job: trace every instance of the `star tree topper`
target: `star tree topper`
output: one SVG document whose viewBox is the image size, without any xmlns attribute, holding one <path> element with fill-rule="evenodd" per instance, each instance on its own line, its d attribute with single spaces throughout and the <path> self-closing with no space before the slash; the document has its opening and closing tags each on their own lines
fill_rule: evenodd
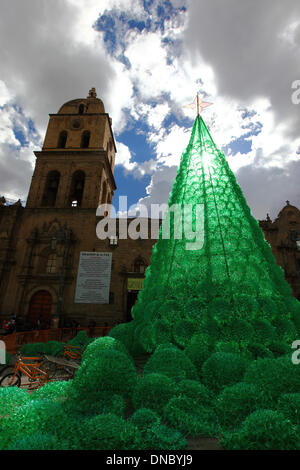
<svg viewBox="0 0 300 470">
<path fill-rule="evenodd" d="M 197 115 L 199 115 L 202 111 L 205 108 L 213 104 L 214 103 L 209 102 L 205 102 L 200 98 L 198 94 L 197 94 L 194 100 L 191 104 L 185 106 L 193 109 L 197 109 Z"/>
</svg>

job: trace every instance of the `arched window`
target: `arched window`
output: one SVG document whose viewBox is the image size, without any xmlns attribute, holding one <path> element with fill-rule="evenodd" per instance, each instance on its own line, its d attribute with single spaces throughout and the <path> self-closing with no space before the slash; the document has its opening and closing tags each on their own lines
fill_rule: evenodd
<svg viewBox="0 0 300 470">
<path fill-rule="evenodd" d="M 84 112 L 84 104 L 81 103 L 79 106 L 78 111 L 79 114 L 83 114 Z"/>
<path fill-rule="evenodd" d="M 87 148 L 89 147 L 90 137 L 90 131 L 85 131 L 82 133 L 81 142 L 81 148 Z"/>
<path fill-rule="evenodd" d="M 64 130 L 60 132 L 57 146 L 59 148 L 65 148 L 67 139 L 67 131 Z"/>
<path fill-rule="evenodd" d="M 45 189 L 42 201 L 42 206 L 47 206 L 54 207 L 55 205 L 60 178 L 60 173 L 57 171 L 52 171 L 48 173 L 46 181 Z"/>
<path fill-rule="evenodd" d="M 145 261 L 140 257 L 139 257 L 134 261 L 133 270 L 134 272 L 139 273 L 145 273 L 146 267 L 147 267 Z"/>
<path fill-rule="evenodd" d="M 81 206 L 83 195 L 85 180 L 85 174 L 83 171 L 79 170 L 73 173 L 70 192 L 69 203 L 71 207 L 77 207 Z"/>
<path fill-rule="evenodd" d="M 48 256 L 46 268 L 46 273 L 51 274 L 52 274 L 56 273 L 57 265 L 57 258 L 56 253 L 50 253 L 50 255 Z"/>
</svg>

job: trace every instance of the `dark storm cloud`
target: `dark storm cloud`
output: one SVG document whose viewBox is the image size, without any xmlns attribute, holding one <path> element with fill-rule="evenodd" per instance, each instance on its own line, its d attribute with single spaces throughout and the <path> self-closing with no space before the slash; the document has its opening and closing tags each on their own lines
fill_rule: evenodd
<svg viewBox="0 0 300 470">
<path fill-rule="evenodd" d="M 75 31 L 74 26 L 83 10 L 72 6 L 67 1 L 29 0 L 23 1 L 15 0 L 1 1 L 0 10 L 0 51 L 1 73 L 0 77 L 16 94 L 17 103 L 35 120 L 39 129 L 44 128 L 47 122 L 49 112 L 56 112 L 61 105 L 69 99 L 86 96 L 91 86 L 96 86 L 102 97 L 108 91 L 109 81 L 114 72 L 103 52 L 91 44 L 86 44 L 79 41 L 84 38 L 85 31 Z"/>
<path fill-rule="evenodd" d="M 265 97 L 269 98 L 277 120 L 282 121 L 288 120 L 289 126 L 289 137 L 293 138 L 299 135 L 300 113 L 300 106 L 293 105 L 291 101 L 291 85 L 293 81 L 300 78 L 300 24 L 288 40 L 282 37 L 288 26 L 300 22 L 300 2 L 296 0 L 257 0 L 246 1 L 236 0 L 189 0 L 189 23 L 185 33 L 185 44 L 187 53 L 196 61 L 199 53 L 213 68 L 218 86 L 218 93 L 236 98 L 242 104 L 250 103 L 255 97 Z"/>
<path fill-rule="evenodd" d="M 254 216 L 261 220 L 266 218 L 267 211 L 273 220 L 285 204 L 287 199 L 292 204 L 299 207 L 300 197 L 300 165 L 298 161 L 288 163 L 284 168 L 273 167 L 267 168 L 251 165 L 245 166 L 238 170 L 236 176 Z"/>
<path fill-rule="evenodd" d="M 108 92 L 109 82 L 115 73 L 100 46 L 87 41 L 84 35 L 86 31 L 77 31 L 80 17 L 84 13 L 81 8 L 73 7 L 68 1 L 40 0 L 9 0 L 0 2 L 0 58 L 1 68 L 0 77 L 14 96 L 14 101 L 22 110 L 24 114 L 32 119 L 36 128 L 44 138 L 49 113 L 56 113 L 61 105 L 70 99 L 86 97 L 89 89 L 94 85 L 97 89 L 98 93 L 102 98 Z M 13 148 L 13 142 L 8 155 L 6 146 L 2 145 L 0 149 L 0 194 L 10 193 L 23 198 L 27 195 L 32 170 L 30 162 L 22 160 L 22 155 L 18 147 Z"/>
</svg>

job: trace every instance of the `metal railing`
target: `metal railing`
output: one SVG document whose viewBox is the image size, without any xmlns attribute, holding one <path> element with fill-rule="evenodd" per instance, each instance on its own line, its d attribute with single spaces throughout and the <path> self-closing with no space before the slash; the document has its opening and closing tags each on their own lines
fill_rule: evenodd
<svg viewBox="0 0 300 470">
<path fill-rule="evenodd" d="M 13 333 L 8 335 L 0 335 L 0 340 L 4 341 L 8 353 L 13 354 L 24 344 L 42 342 L 40 343 L 45 343 L 49 341 L 58 341 L 67 342 L 76 336 L 79 331 L 85 330 L 89 337 L 97 337 L 106 336 L 112 327 L 110 326 L 100 326 L 96 327 L 63 328 L 42 330 L 37 330 Z"/>
</svg>

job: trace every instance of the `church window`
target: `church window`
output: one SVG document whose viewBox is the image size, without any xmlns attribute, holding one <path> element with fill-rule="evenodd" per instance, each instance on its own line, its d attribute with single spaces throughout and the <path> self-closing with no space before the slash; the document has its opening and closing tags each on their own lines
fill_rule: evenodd
<svg viewBox="0 0 300 470">
<path fill-rule="evenodd" d="M 54 207 L 55 205 L 57 194 L 60 178 L 60 173 L 57 171 L 50 171 L 47 176 L 45 189 L 42 201 L 42 206 L 47 206 Z"/>
<path fill-rule="evenodd" d="M 60 148 L 65 148 L 67 139 L 67 132 L 65 131 L 61 131 L 59 135 L 59 137 L 57 147 Z"/>
<path fill-rule="evenodd" d="M 52 274 L 56 273 L 56 262 L 57 260 L 56 255 L 55 253 L 51 253 L 48 257 L 47 262 L 46 271 L 48 274 Z"/>
<path fill-rule="evenodd" d="M 85 131 L 82 133 L 81 144 L 81 148 L 87 148 L 89 147 L 90 137 L 90 133 L 89 131 Z"/>
<path fill-rule="evenodd" d="M 145 273 L 146 267 L 146 265 L 143 259 L 141 258 L 137 258 L 134 263 L 133 270 L 134 272 L 139 273 Z"/>
<path fill-rule="evenodd" d="M 81 103 L 79 106 L 78 112 L 80 113 L 78 114 L 83 114 L 84 110 L 84 104 Z"/>
</svg>

